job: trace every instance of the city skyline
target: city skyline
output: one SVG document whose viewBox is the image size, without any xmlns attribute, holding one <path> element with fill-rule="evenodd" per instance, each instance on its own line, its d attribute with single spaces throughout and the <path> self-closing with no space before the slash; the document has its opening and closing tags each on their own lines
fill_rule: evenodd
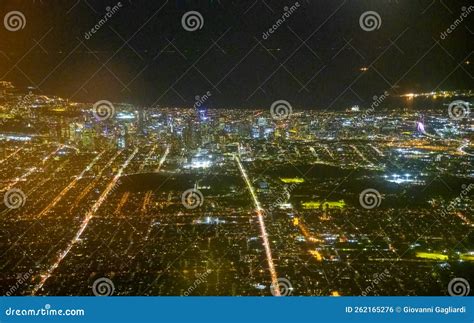
<svg viewBox="0 0 474 323">
<path fill-rule="evenodd" d="M 408 109 L 401 114 L 397 110 L 359 109 L 354 107 L 343 111 L 293 111 L 280 102 L 274 110 L 204 109 L 159 108 L 137 111 L 133 105 L 115 105 L 109 102 L 67 105 L 63 100 L 17 91 L 9 82 L 1 85 L 2 108 L 0 164 L 3 202 L 0 246 L 5 259 L 0 284 L 6 295 L 273 295 L 278 296 L 301 295 L 445 295 L 452 292 L 447 286 L 453 276 L 468 281 L 472 280 L 473 235 L 472 122 L 466 112 L 471 108 L 467 102 L 457 103 L 426 110 Z"/>
</svg>

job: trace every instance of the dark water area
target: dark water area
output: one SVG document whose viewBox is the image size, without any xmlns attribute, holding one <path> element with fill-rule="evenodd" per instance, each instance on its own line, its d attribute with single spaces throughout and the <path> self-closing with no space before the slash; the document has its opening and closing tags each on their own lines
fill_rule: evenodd
<svg viewBox="0 0 474 323">
<path fill-rule="evenodd" d="M 271 171 L 271 175 L 277 177 L 300 177 L 304 174 L 305 183 L 300 184 L 293 190 L 293 195 L 315 195 L 321 198 L 327 197 L 327 200 L 336 200 L 343 199 L 348 203 L 355 205 L 359 205 L 359 193 L 368 188 L 373 188 L 380 192 L 384 199 L 384 207 L 398 207 L 411 205 L 424 206 L 428 206 L 427 201 L 433 198 L 442 198 L 448 200 L 458 197 L 464 188 L 474 183 L 473 179 L 460 178 L 447 175 L 439 176 L 436 174 L 420 177 L 424 184 L 399 184 L 387 181 L 383 175 L 392 175 L 382 172 L 363 169 L 343 169 L 336 167 L 324 165 L 304 165 L 298 166 L 280 167 Z M 470 194 L 474 193 L 474 189 L 472 189 Z M 328 189 L 330 193 L 328 197 Z"/>
<path fill-rule="evenodd" d="M 300 177 L 304 176 L 305 178 L 322 179 L 337 178 L 341 177 L 343 178 L 349 176 L 359 176 L 368 175 L 376 173 L 375 171 L 369 171 L 361 168 L 359 169 L 348 169 L 327 165 L 318 164 L 312 165 L 279 166 L 272 168 L 264 174 L 269 174 L 276 177 Z"/>
<path fill-rule="evenodd" d="M 410 206 L 416 206 L 429 207 L 428 200 L 435 198 L 441 198 L 445 200 L 451 200 L 459 196 L 463 189 L 474 182 L 472 179 L 459 178 L 451 176 L 439 176 L 433 175 L 422 177 L 423 184 L 400 184 L 389 182 L 382 176 L 386 174 L 379 171 L 372 171 L 364 169 L 343 169 L 336 167 L 324 165 L 303 165 L 299 166 L 283 166 L 268 170 L 263 174 L 253 171 L 249 171 L 250 179 L 266 180 L 271 179 L 268 184 L 273 193 L 277 193 L 284 185 L 278 179 L 284 177 L 304 177 L 305 182 L 292 187 L 291 196 L 297 202 L 312 200 L 328 200 L 333 201 L 342 199 L 350 205 L 359 206 L 359 193 L 368 188 L 376 189 L 383 197 L 384 202 L 381 207 L 391 207 L 396 208 Z M 245 189 L 245 185 L 241 177 L 236 175 L 201 174 L 148 173 L 150 174 L 139 174 L 121 177 L 119 190 L 132 192 L 153 190 L 160 191 L 182 191 L 194 187 L 196 181 L 200 187 L 209 186 L 208 193 L 213 194 L 228 194 L 236 189 L 240 190 Z M 473 188 L 469 194 L 474 193 Z"/>
<path fill-rule="evenodd" d="M 185 174 L 159 173 L 147 173 L 145 174 L 137 174 L 121 177 L 118 189 L 120 191 L 127 191 L 136 192 L 152 190 L 159 191 L 183 191 L 193 187 L 197 182 L 199 186 L 211 186 L 211 193 L 226 193 L 233 187 L 243 186 L 244 184 L 241 178 L 237 176 L 225 175 L 207 175 Z"/>
</svg>

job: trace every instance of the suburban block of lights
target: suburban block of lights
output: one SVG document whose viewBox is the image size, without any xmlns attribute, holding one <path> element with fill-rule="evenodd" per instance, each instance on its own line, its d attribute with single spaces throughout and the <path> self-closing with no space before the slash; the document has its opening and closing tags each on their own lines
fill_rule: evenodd
<svg viewBox="0 0 474 323">
<path fill-rule="evenodd" d="M 448 104 L 459 97 L 469 102 L 474 94 L 470 91 L 446 91 L 397 95 L 382 108 L 355 106 L 327 112 L 294 108 L 286 118 L 273 118 L 269 106 L 250 109 L 210 108 L 204 103 L 198 107 L 140 107 L 116 102 L 96 110 L 93 103 L 80 103 L 16 88 L 4 80 L 0 85 L 0 249 L 2 257 L 0 288 L 14 295 L 93 295 L 92 286 L 97 279 L 105 277 L 114 283 L 114 295 L 315 295 L 328 296 L 351 295 L 447 295 L 446 287 L 452 277 L 468 277 L 474 270 L 474 223 L 473 122 L 471 117 L 454 118 L 448 114 Z M 30 272 L 28 278 L 14 290 L 20 272 Z M 417 106 L 417 100 L 431 101 L 429 108 Z"/>
</svg>

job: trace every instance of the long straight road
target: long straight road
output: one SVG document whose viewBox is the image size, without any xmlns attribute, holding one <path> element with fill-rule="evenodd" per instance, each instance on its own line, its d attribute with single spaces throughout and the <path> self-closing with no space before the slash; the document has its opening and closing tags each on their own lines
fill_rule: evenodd
<svg viewBox="0 0 474 323">
<path fill-rule="evenodd" d="M 237 156 L 234 156 L 239 168 L 242 177 L 246 184 L 255 206 L 255 212 L 258 219 L 259 224 L 261 233 L 262 243 L 264 247 L 267 260 L 268 268 L 271 278 L 273 290 L 275 296 L 281 296 L 280 287 L 279 288 L 278 277 L 273 260 L 271 248 L 263 216 L 263 210 L 258 199 L 253 187 L 243 166 L 240 160 Z"/>
</svg>

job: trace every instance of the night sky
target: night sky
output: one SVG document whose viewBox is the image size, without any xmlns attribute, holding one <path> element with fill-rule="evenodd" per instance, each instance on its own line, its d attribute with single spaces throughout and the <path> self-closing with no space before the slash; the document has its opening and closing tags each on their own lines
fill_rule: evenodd
<svg viewBox="0 0 474 323">
<path fill-rule="evenodd" d="M 370 105 L 373 96 L 388 91 L 392 94 L 437 90 L 473 89 L 473 52 L 474 11 L 443 40 L 440 36 L 472 2 L 452 0 L 393 0 L 353 1 L 349 0 L 299 1 L 300 6 L 267 40 L 261 37 L 282 15 L 285 7 L 295 5 L 294 0 L 204 1 L 181 0 L 159 1 L 152 0 L 122 1 L 122 8 L 88 40 L 84 35 L 105 15 L 107 6 L 113 7 L 119 1 L 81 0 L 61 1 L 35 0 L 1 0 L 0 5 L 1 19 L 10 11 L 22 11 L 27 21 L 23 29 L 11 33 L 0 24 L 0 79 L 10 81 L 19 87 L 35 86 L 40 93 L 59 95 L 79 102 L 92 102 L 103 99 L 146 106 L 154 105 L 192 106 L 196 95 L 202 95 L 208 91 L 212 92 L 211 107 L 267 107 L 275 100 L 286 99 L 296 108 L 336 109 L 355 104 Z M 199 11 L 205 20 L 202 29 L 190 32 L 183 29 L 180 18 L 189 10 Z M 376 11 L 381 17 L 380 29 L 365 31 L 359 26 L 359 18 L 365 11 Z M 360 71 L 364 67 L 370 67 L 366 72 Z"/>
</svg>

